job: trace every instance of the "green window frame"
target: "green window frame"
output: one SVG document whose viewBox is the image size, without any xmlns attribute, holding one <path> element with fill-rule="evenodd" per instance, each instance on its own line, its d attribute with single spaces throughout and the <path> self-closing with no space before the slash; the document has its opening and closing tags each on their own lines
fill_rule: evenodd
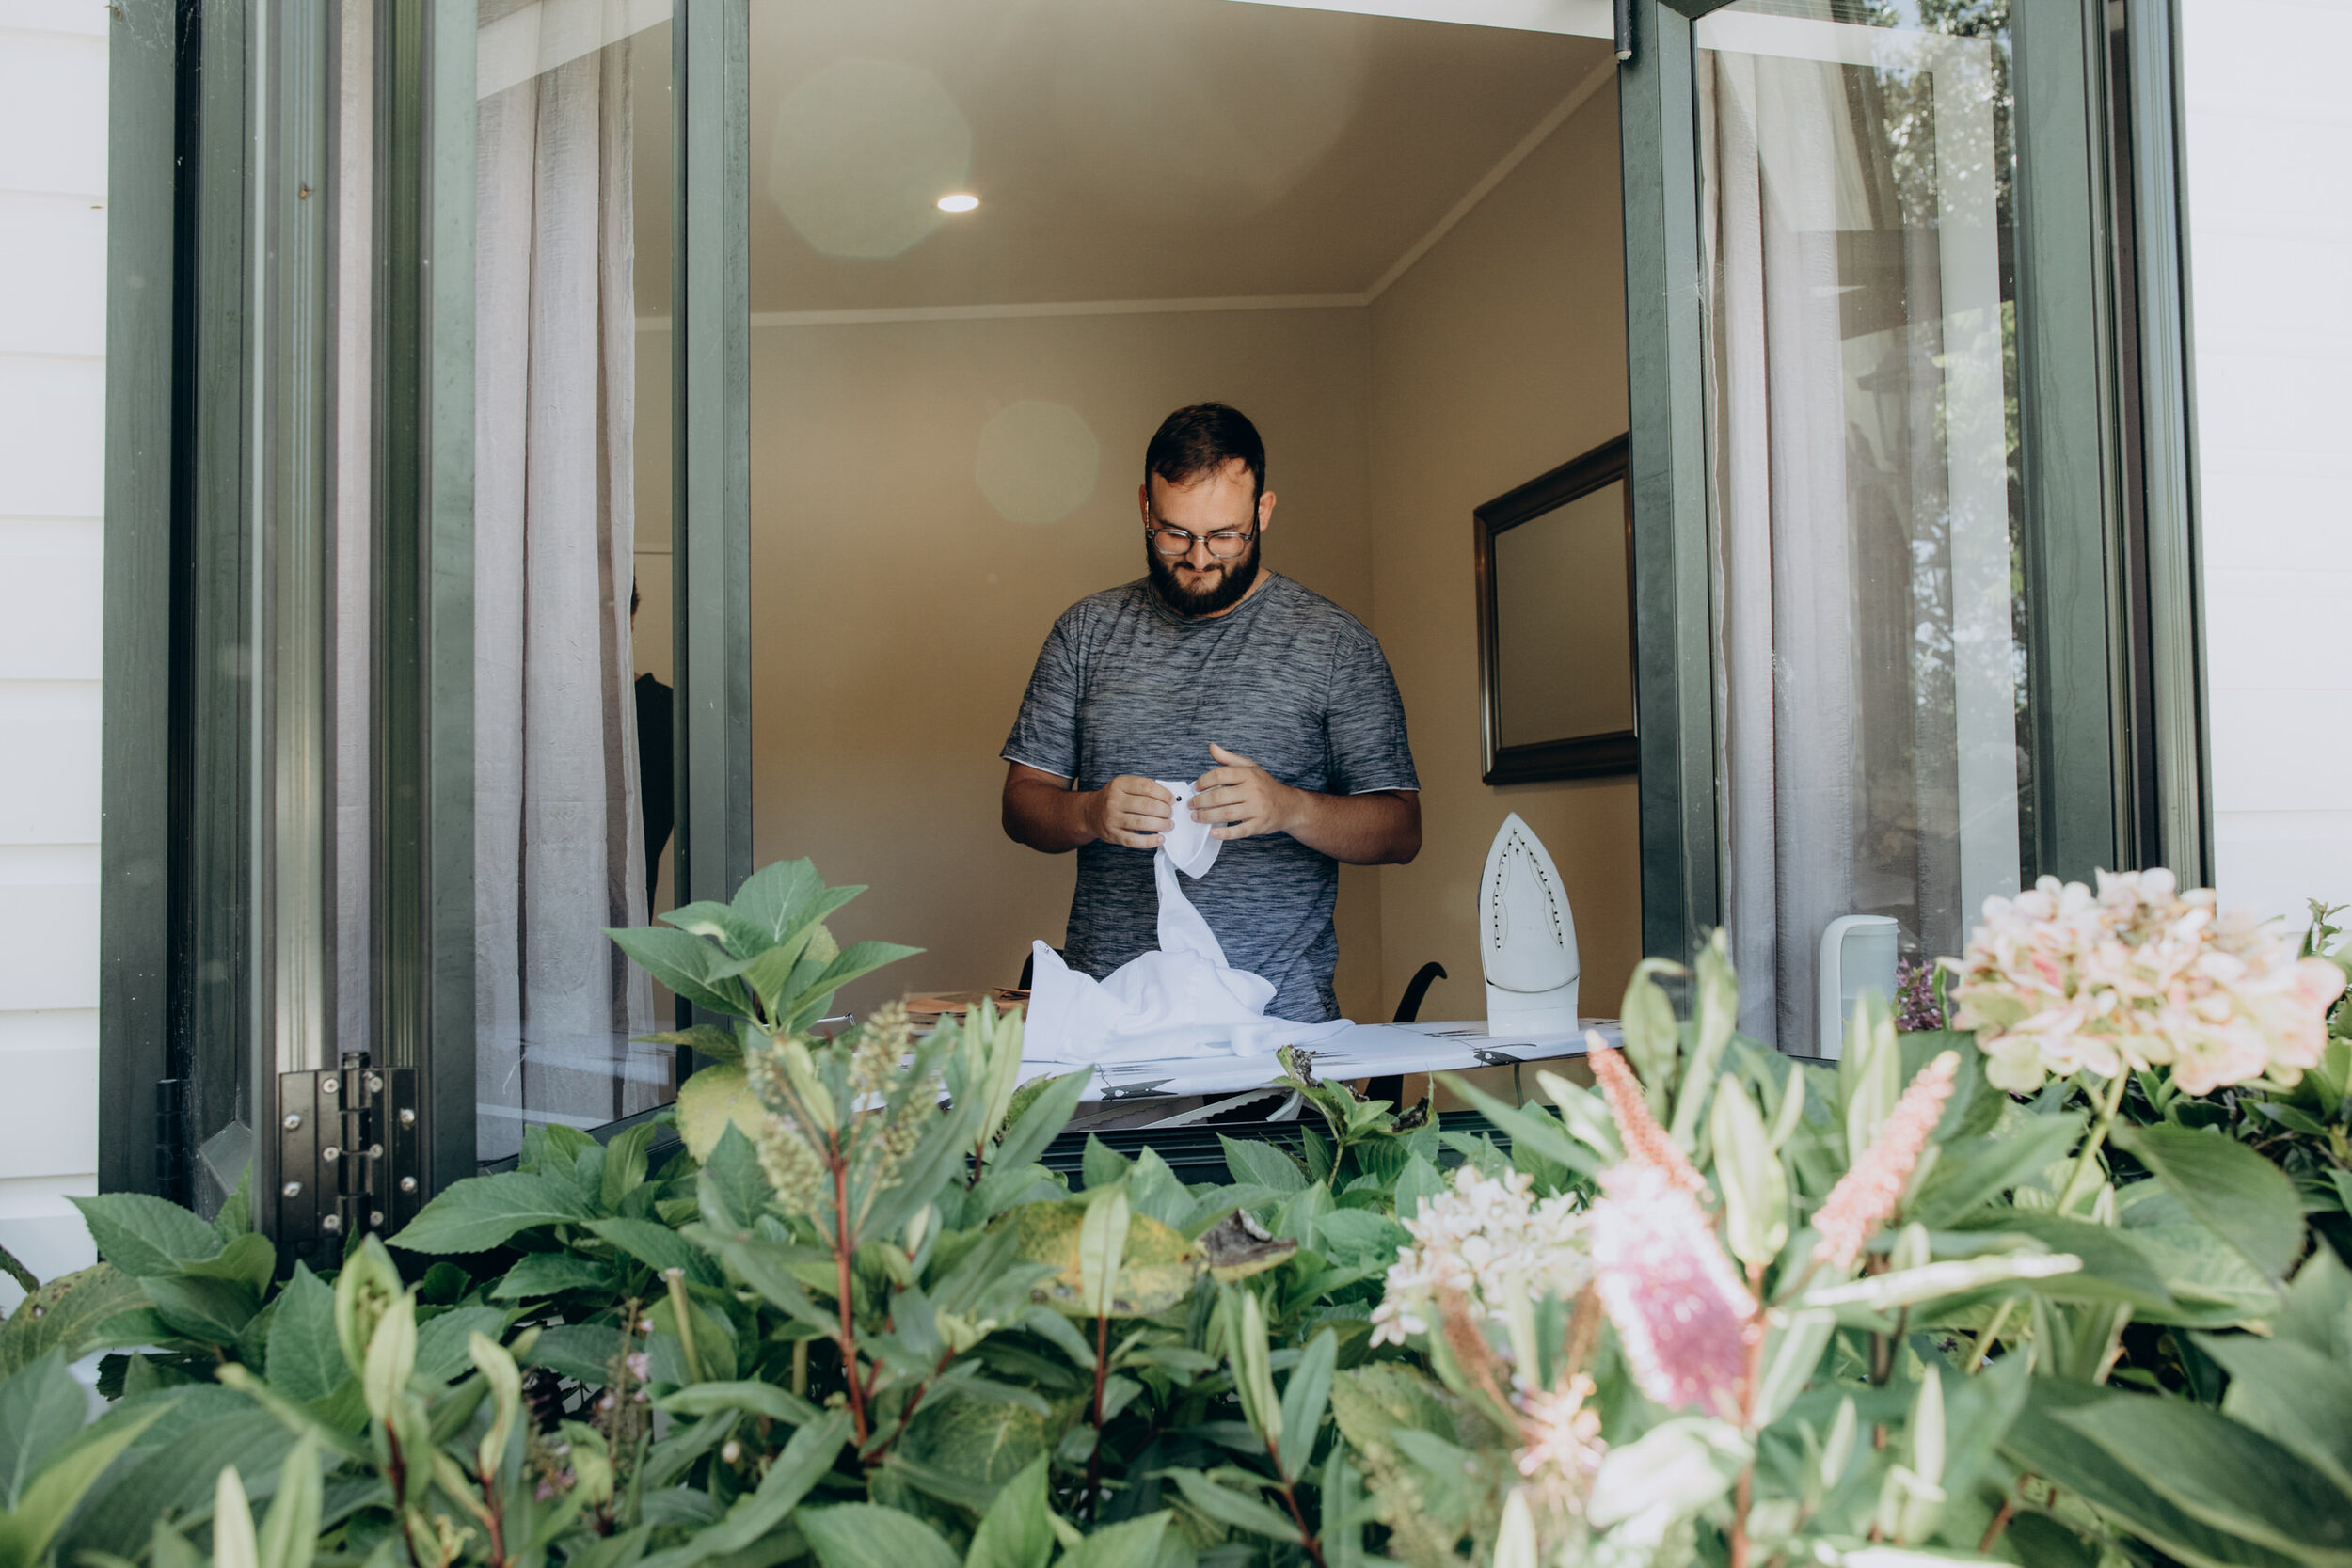
<svg viewBox="0 0 2352 1568">
<path fill-rule="evenodd" d="M 318 1001 L 326 927 L 322 772 L 327 447 L 329 203 L 335 8 L 296 0 L 128 0 L 114 8 L 110 122 L 100 1177 L 103 1187 L 211 1198 L 250 1151 L 260 1192 L 274 1192 L 275 1075 L 289 1057 L 334 1050 Z M 2112 49 L 2103 0 L 2014 7 L 2021 230 L 2019 295 L 2032 706 L 2042 755 L 2026 869 L 2070 876 L 2161 860 L 2201 880 L 2209 863 L 2196 568 L 2196 515 L 2171 0 L 2126 0 L 2122 50 Z M 427 1190 L 474 1172 L 472 669 L 474 3 L 423 0 L 380 8 L 373 308 L 375 579 L 373 1029 L 377 1063 L 421 1072 Z M 1624 0 L 1630 51 L 1620 74 L 1645 950 L 1685 958 L 1722 917 L 1722 816 L 1717 765 L 1692 21 L 1723 0 Z M 675 166 L 674 353 L 677 884 L 680 900 L 726 897 L 751 870 L 749 510 L 749 0 L 676 0 L 672 22 Z M 256 638 L 266 702 L 190 650 Z"/>
<path fill-rule="evenodd" d="M 2169 864 L 2194 885 L 2210 880 L 2211 854 L 2200 634 L 2193 429 L 2173 0 L 2126 0 L 2121 50 L 2112 50 L 2105 0 L 2011 5 L 2019 168 L 2019 335 L 2030 709 L 2039 766 L 2025 873 L 2088 881 L 2095 870 Z M 1635 587 L 1645 953 L 1687 959 L 1722 918 L 1722 814 L 1717 768 L 1693 23 L 1731 0 L 1629 0 L 1632 52 L 1620 71 Z"/>
</svg>

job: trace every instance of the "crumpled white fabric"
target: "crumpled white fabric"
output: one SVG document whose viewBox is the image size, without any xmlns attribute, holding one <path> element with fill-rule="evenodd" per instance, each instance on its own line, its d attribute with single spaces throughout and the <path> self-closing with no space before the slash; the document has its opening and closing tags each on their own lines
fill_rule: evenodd
<svg viewBox="0 0 2352 1568">
<path fill-rule="evenodd" d="M 1154 856 L 1159 948 L 1136 957 L 1103 980 L 1071 970 L 1043 941 L 1033 942 L 1035 959 L 1025 1033 L 1025 1058 L 1041 1061 L 1088 1063 L 1211 1054 L 1266 1055 L 1285 1045 L 1316 1041 L 1349 1026 L 1345 1020 L 1308 1024 L 1264 1015 L 1277 988 L 1260 975 L 1230 967 L 1215 934 L 1182 892 L 1178 869 L 1196 879 L 1212 868 L 1221 845 L 1208 825 L 1194 820 L 1185 806 L 1195 790 L 1190 783 L 1162 780 L 1176 798 L 1172 826 Z"/>
</svg>

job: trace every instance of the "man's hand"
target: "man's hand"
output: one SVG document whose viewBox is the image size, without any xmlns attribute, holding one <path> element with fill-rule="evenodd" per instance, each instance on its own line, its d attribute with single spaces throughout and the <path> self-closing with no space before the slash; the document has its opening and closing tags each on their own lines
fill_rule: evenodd
<svg viewBox="0 0 2352 1568">
<path fill-rule="evenodd" d="M 1150 850 L 1158 848 L 1172 822 L 1173 793 L 1152 779 L 1133 775 L 1120 775 L 1086 798 L 1085 816 L 1086 827 L 1094 839 L 1132 848 Z"/>
<path fill-rule="evenodd" d="M 1304 792 L 1278 782 L 1257 763 L 1213 743 L 1210 752 L 1219 766 L 1200 775 L 1189 804 L 1194 819 L 1213 825 L 1213 836 L 1222 842 L 1291 831 L 1297 818 Z"/>
</svg>

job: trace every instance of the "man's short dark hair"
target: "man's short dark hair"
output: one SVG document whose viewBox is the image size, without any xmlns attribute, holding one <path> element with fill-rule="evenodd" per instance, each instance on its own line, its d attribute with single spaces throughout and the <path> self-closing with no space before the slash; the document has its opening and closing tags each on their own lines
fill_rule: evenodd
<svg viewBox="0 0 2352 1568">
<path fill-rule="evenodd" d="M 1253 500 L 1263 494 L 1266 464 L 1263 442 L 1253 423 L 1238 410 L 1218 403 L 1201 403 L 1178 409 L 1167 417 L 1150 441 L 1145 455 L 1146 485 L 1153 475 L 1177 487 L 1196 483 L 1237 459 L 1246 465 L 1253 480 Z"/>
</svg>

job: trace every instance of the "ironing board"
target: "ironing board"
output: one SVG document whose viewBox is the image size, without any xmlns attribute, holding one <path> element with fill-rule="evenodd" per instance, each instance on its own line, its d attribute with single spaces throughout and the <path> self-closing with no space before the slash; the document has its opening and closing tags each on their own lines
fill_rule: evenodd
<svg viewBox="0 0 2352 1568">
<path fill-rule="evenodd" d="M 1465 1070 L 1482 1067 L 1534 1064 L 1584 1053 L 1587 1047 L 1582 1029 L 1574 1034 L 1488 1035 L 1484 1021 L 1353 1025 L 1311 1046 L 1312 1071 L 1320 1078 L 1345 1079 Z M 1082 1101 L 1135 1102 L 1192 1097 L 1234 1095 L 1268 1086 L 1282 1075 L 1283 1068 L 1274 1056 L 1196 1056 L 1094 1064 Z M 1083 1064 L 1025 1062 L 1024 1079 L 1056 1075 L 1083 1069 Z M 1613 1047 L 1621 1040 L 1616 1020 L 1580 1020 Z"/>
</svg>

